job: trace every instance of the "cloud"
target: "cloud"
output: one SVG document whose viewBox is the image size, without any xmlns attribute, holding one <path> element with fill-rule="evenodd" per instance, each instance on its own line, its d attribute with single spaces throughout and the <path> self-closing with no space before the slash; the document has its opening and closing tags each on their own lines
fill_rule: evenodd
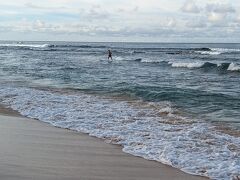
<svg viewBox="0 0 240 180">
<path fill-rule="evenodd" d="M 47 6 L 42 6 L 36 5 L 30 2 L 26 3 L 25 2 L 25 6 L 29 8 L 38 9 L 53 9 Z"/>
<path fill-rule="evenodd" d="M 205 10 L 206 8 L 207 17 L 209 22 L 211 23 L 215 23 L 215 25 L 220 26 L 218 25 L 225 26 L 226 26 L 234 19 L 230 18 L 230 15 L 235 13 L 236 11 L 232 6 L 231 4 L 225 4 L 213 3 L 211 4 L 207 4 Z"/>
<path fill-rule="evenodd" d="M 176 19 L 170 18 L 167 19 L 166 27 L 176 27 L 177 26 L 177 22 Z"/>
<path fill-rule="evenodd" d="M 211 12 L 223 14 L 228 13 L 235 13 L 236 11 L 232 5 L 228 4 L 207 4 L 206 6 L 206 10 L 207 12 Z"/>
<path fill-rule="evenodd" d="M 74 40 L 81 40 L 85 37 L 105 37 L 105 40 L 123 39 L 132 40 L 149 39 L 156 40 L 168 38 L 173 39 L 196 38 L 222 38 L 224 33 L 232 34 L 233 37 L 240 37 L 240 33 L 236 29 L 240 27 L 240 18 L 237 17 L 240 13 L 240 1 L 236 0 L 150 0 L 146 1 L 140 0 L 123 0 L 119 1 L 105 0 L 43 0 L 39 1 L 21 0 L 9 0 L 0 2 L 0 8 L 1 14 L 0 19 L 1 23 L 0 28 L 0 32 L 6 32 L 5 36 L 1 33 L 0 38 L 7 38 L 6 33 L 14 33 L 16 37 L 22 37 L 28 34 L 32 34 L 32 37 L 42 35 L 48 35 L 54 38 L 56 34 L 67 39 L 70 34 Z"/>
<path fill-rule="evenodd" d="M 137 7 L 136 5 L 133 9 L 133 12 L 137 12 L 139 9 L 138 5 Z"/>
<path fill-rule="evenodd" d="M 8 25 L 0 25 L 0 32 L 4 33 L 2 32 L 8 32 L 12 31 L 12 27 Z"/>
<path fill-rule="evenodd" d="M 238 15 L 235 20 L 235 22 L 239 23 L 240 25 L 240 15 Z"/>
<path fill-rule="evenodd" d="M 122 14 L 126 13 L 124 14 L 129 13 L 137 13 L 139 11 L 139 7 L 137 6 L 133 7 L 129 7 L 131 8 L 127 7 L 120 7 L 116 9 L 117 14 L 118 13 L 122 13 Z"/>
<path fill-rule="evenodd" d="M 0 31 L 6 30 L 7 28 L 9 32 L 15 32 L 28 34 L 37 33 L 51 34 L 66 35 L 66 34 L 70 35 L 72 34 L 84 36 L 107 37 L 145 37 L 149 38 L 154 37 L 169 37 L 175 36 L 178 30 L 174 30 L 172 27 L 176 25 L 176 21 L 173 19 L 169 19 L 169 24 L 165 24 L 165 26 L 157 27 L 147 27 L 149 26 L 143 27 L 130 27 L 125 25 L 119 26 L 109 26 L 108 24 L 102 25 L 104 24 L 94 24 L 96 25 L 89 24 L 85 24 L 80 22 L 70 23 L 72 22 L 58 23 L 50 23 L 40 20 L 33 21 L 29 21 L 25 19 L 6 25 L 0 27 Z"/>
<path fill-rule="evenodd" d="M 44 5 L 34 4 L 32 2 L 28 2 L 23 5 L 26 7 L 26 11 L 29 10 L 33 10 L 37 12 L 50 12 L 55 13 L 53 12 L 66 13 L 76 13 L 78 10 L 78 8 L 69 7 L 64 5 L 51 5 L 53 4 L 48 5 L 42 4 Z"/>
<path fill-rule="evenodd" d="M 200 9 L 195 3 L 193 0 L 187 0 L 181 8 L 182 12 L 189 13 L 200 13 Z"/>
<path fill-rule="evenodd" d="M 225 14 L 221 13 L 211 12 L 208 14 L 208 20 L 211 22 L 219 22 L 223 20 L 224 20 Z"/>
<path fill-rule="evenodd" d="M 207 27 L 207 24 L 205 20 L 203 19 L 198 19 L 194 21 L 188 21 L 186 24 L 186 26 L 190 28 L 197 29 L 201 28 L 202 29 Z"/>
<path fill-rule="evenodd" d="M 84 9 L 80 10 L 80 14 L 89 20 L 93 20 L 98 19 L 96 20 L 103 19 L 108 19 L 106 18 L 110 17 L 110 13 L 108 11 L 104 9 L 99 5 L 94 5 L 96 6 L 93 6 L 89 9 Z"/>
</svg>

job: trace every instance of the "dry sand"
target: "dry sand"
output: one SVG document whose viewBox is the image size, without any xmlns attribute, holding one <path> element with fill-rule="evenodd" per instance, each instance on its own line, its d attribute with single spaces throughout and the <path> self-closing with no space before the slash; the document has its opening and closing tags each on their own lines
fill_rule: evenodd
<svg viewBox="0 0 240 180">
<path fill-rule="evenodd" d="M 206 179 L 202 177 L 189 175 L 179 170 L 157 162 L 147 160 L 123 153 L 120 146 L 108 144 L 99 139 L 80 133 L 54 127 L 48 124 L 35 120 L 21 117 L 14 113 L 13 116 L 6 115 L 8 110 L 0 111 L 0 131 L 0 179 L 3 180 L 54 180 L 138 180 L 195 180 Z"/>
</svg>

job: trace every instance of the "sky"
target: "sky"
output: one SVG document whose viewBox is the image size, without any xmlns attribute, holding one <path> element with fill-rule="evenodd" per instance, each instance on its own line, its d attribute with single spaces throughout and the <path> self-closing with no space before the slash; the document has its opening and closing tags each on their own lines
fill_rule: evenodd
<svg viewBox="0 0 240 180">
<path fill-rule="evenodd" d="M 122 42 L 189 42 L 200 43 L 204 42 L 209 43 L 225 42 L 232 43 L 240 42 L 240 0 L 40 0 L 0 0 L 0 40 L 33 41 L 74 41 L 111 42 L 115 41 Z"/>
</svg>

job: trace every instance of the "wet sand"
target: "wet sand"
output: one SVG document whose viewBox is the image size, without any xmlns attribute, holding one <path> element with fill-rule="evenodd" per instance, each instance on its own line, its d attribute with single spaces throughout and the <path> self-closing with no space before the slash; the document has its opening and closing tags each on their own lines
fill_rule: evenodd
<svg viewBox="0 0 240 180">
<path fill-rule="evenodd" d="M 189 175 L 179 170 L 157 162 L 147 160 L 124 153 L 122 151 L 120 146 L 105 143 L 103 140 L 88 136 L 89 135 L 64 129 L 57 128 L 45 123 L 35 120 L 22 117 L 12 110 L 9 116 L 9 110 L 1 108 L 0 113 L 0 143 L 1 147 L 0 154 L 0 180 L 55 180 L 196 180 L 207 179 L 202 177 Z"/>
</svg>

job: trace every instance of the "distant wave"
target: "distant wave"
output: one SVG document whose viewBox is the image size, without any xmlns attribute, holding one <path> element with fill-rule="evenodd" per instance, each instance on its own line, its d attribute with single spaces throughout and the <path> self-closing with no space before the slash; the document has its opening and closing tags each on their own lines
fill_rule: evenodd
<svg viewBox="0 0 240 180">
<path fill-rule="evenodd" d="M 130 53 L 134 54 L 132 53 L 136 54 L 138 54 L 147 53 L 145 51 L 135 50 Z"/>
<path fill-rule="evenodd" d="M 200 48 L 144 48 L 134 49 L 132 52 L 132 54 L 152 53 L 164 53 L 172 55 L 185 54 L 194 54 L 211 55 L 217 55 L 231 53 L 240 53 L 240 49 L 236 49 L 218 48 L 213 48 L 204 47 Z"/>
<path fill-rule="evenodd" d="M 134 49 L 132 52 L 132 54 L 141 54 L 162 53 L 172 55 L 190 54 L 199 54 L 204 55 L 215 56 L 223 54 L 227 54 L 231 53 L 238 54 L 240 53 L 240 49 L 236 49 L 220 48 L 213 48 L 203 47 L 201 48 L 142 48 Z"/>
<path fill-rule="evenodd" d="M 204 55 L 218 55 L 222 54 L 235 53 L 240 53 L 240 49 L 235 49 L 219 48 L 208 48 L 205 50 L 206 49 L 199 50 L 195 50 L 195 53 L 198 53 Z"/>
<path fill-rule="evenodd" d="M 157 48 L 157 47 L 155 48 L 138 48 L 133 50 L 132 53 L 132 54 L 136 54 L 151 53 L 161 53 L 172 54 L 176 54 L 191 53 L 195 51 L 211 51 L 211 49 L 209 48 L 204 47 L 202 48 L 164 48 L 166 47 L 162 48 Z"/>
<path fill-rule="evenodd" d="M 134 61 L 141 62 L 143 60 L 140 58 L 136 58 L 138 59 L 134 59 Z"/>
<path fill-rule="evenodd" d="M 192 69 L 197 68 L 214 69 L 220 71 L 239 71 L 240 73 L 240 66 L 239 64 L 231 63 L 219 63 L 217 64 L 209 62 L 194 62 L 190 63 L 184 62 L 168 62 L 172 67 L 177 68 L 187 68 Z"/>
<path fill-rule="evenodd" d="M 177 62 L 172 62 L 174 63 L 170 62 L 168 63 L 171 64 L 172 67 L 181 67 L 192 68 L 196 68 L 201 67 L 205 64 L 202 62 L 197 62 L 191 63 Z"/>
<path fill-rule="evenodd" d="M 54 47 L 64 47 L 79 48 L 111 48 L 109 46 L 95 45 L 78 45 L 70 44 L 72 45 L 67 44 L 69 45 L 54 45 Z"/>
<path fill-rule="evenodd" d="M 220 55 L 221 53 L 222 52 L 212 51 L 194 51 L 203 55 Z"/>
<path fill-rule="evenodd" d="M 211 48 L 212 51 L 216 51 L 222 53 L 229 53 L 236 52 L 240 52 L 240 49 L 235 49 L 221 48 Z"/>
<path fill-rule="evenodd" d="M 143 58 L 145 59 L 138 58 L 142 60 L 139 60 L 143 63 L 165 63 L 163 62 L 168 63 L 167 61 L 164 61 L 160 59 L 156 59 L 152 60 L 153 59 L 149 59 Z"/>
<path fill-rule="evenodd" d="M 228 69 L 226 70 L 233 71 L 239 71 L 240 73 L 240 65 L 239 64 L 231 63 L 228 67 Z"/>
<path fill-rule="evenodd" d="M 147 48 L 117 48 L 117 47 L 112 50 L 114 55 L 116 55 L 120 56 L 123 54 L 129 55 L 146 54 L 159 54 L 159 53 L 172 55 L 191 54 L 197 54 L 204 55 L 215 56 L 223 54 L 227 54 L 231 53 L 236 54 L 240 54 L 240 49 L 215 48 L 204 47 L 200 48 L 165 48 L 167 47 L 161 48 L 155 47 Z M 27 49 L 31 50 L 48 51 L 89 51 L 87 52 L 94 51 L 95 48 L 98 51 L 104 51 L 112 47 L 108 46 L 99 44 L 36 44 L 26 43 L 19 42 L 21 43 L 4 43 L 0 44 L 0 49 L 3 48 Z"/>
<path fill-rule="evenodd" d="M 143 63 L 158 63 L 165 64 L 169 65 L 174 68 L 183 68 L 194 69 L 199 68 L 210 69 L 214 69 L 220 71 L 233 71 L 240 72 L 240 64 L 234 63 L 221 63 L 203 62 L 175 62 L 159 60 L 143 60 L 140 58 L 135 60 Z"/>
<path fill-rule="evenodd" d="M 191 48 L 191 50 L 200 51 L 213 51 L 211 50 L 213 49 L 204 47 L 202 48 Z"/>
<path fill-rule="evenodd" d="M 156 48 L 150 47 L 152 48 L 132 48 L 116 47 L 112 49 L 113 57 L 115 59 L 118 61 L 124 60 L 126 58 L 128 60 L 134 60 L 138 62 L 147 63 L 162 63 L 164 60 L 157 58 L 165 54 L 165 55 L 169 54 L 170 58 L 173 56 L 187 56 L 191 55 L 195 59 L 201 59 L 210 63 L 200 62 L 169 62 L 170 65 L 175 68 L 190 68 L 188 69 L 197 68 L 209 68 L 209 66 L 216 68 L 217 66 L 219 70 L 224 71 L 228 70 L 229 71 L 239 71 L 239 64 L 230 64 L 230 63 L 235 61 L 233 60 L 229 60 L 229 64 L 221 65 L 218 67 L 218 64 L 211 64 L 211 58 L 217 58 L 223 54 L 233 54 L 240 55 L 240 49 L 226 48 L 211 48 L 207 47 L 193 48 L 181 48 L 183 47 L 169 48 L 165 47 L 161 48 L 156 47 Z M 60 44 L 56 43 L 50 44 L 41 44 L 40 42 L 36 43 L 24 42 L 18 43 L 4 43 L 0 44 L 0 49 L 28 50 L 33 51 L 47 51 L 52 52 L 50 51 L 76 52 L 80 54 L 86 53 L 86 55 L 102 55 L 106 55 L 106 50 L 110 48 L 110 46 L 99 44 L 93 44 L 95 43 L 90 44 L 86 43 L 86 44 L 79 43 L 69 44 Z"/>
<path fill-rule="evenodd" d="M 0 44 L 0 47 L 20 47 L 35 48 L 42 48 L 53 47 L 53 45 L 49 44 L 26 44 L 17 43 L 13 44 Z"/>
<path fill-rule="evenodd" d="M 169 66 L 169 65 L 174 68 L 180 68 L 197 69 L 202 69 L 222 71 L 231 71 L 240 72 L 240 64 L 234 63 L 227 63 L 223 62 L 221 63 L 203 62 L 177 62 L 165 61 L 160 59 L 152 60 L 140 58 L 137 58 L 132 61 L 144 63 L 155 63 L 163 65 Z M 120 57 L 116 57 L 115 59 L 120 61 L 124 59 Z"/>
<path fill-rule="evenodd" d="M 172 67 L 181 68 L 187 68 L 191 69 L 196 68 L 211 68 L 222 67 L 222 66 L 221 62 L 220 64 L 217 64 L 209 62 L 191 62 L 193 63 L 185 62 L 169 62 L 168 65 L 169 63 Z M 225 71 L 227 68 L 230 64 L 231 63 L 224 63 L 224 64 L 225 69 L 224 67 Z M 226 66 L 227 64 L 227 67 Z"/>
<path fill-rule="evenodd" d="M 118 56 L 114 58 L 115 60 L 119 61 L 124 60 L 124 58 L 119 56 Z"/>
<path fill-rule="evenodd" d="M 240 53 L 240 49 L 236 49 L 220 48 L 212 48 L 205 47 L 201 48 L 151 48 L 147 49 L 145 48 L 143 49 L 149 52 L 162 52 L 164 53 L 173 55 L 178 54 L 191 54 L 195 53 L 205 55 L 216 55 L 232 53 Z M 144 51 L 138 51 L 136 50 L 132 53 L 147 53 Z"/>
<path fill-rule="evenodd" d="M 0 49 L 1 47 L 8 48 L 37 48 L 35 49 L 40 48 L 40 49 L 43 48 L 52 48 L 49 50 L 61 50 L 63 48 L 71 48 L 68 50 L 73 50 L 77 48 L 85 49 L 92 48 L 110 48 L 106 46 L 96 45 L 71 45 L 73 44 L 69 45 L 70 44 L 66 45 L 62 45 L 48 44 L 30 44 L 18 43 L 14 43 L 12 44 L 0 44 Z"/>
</svg>

